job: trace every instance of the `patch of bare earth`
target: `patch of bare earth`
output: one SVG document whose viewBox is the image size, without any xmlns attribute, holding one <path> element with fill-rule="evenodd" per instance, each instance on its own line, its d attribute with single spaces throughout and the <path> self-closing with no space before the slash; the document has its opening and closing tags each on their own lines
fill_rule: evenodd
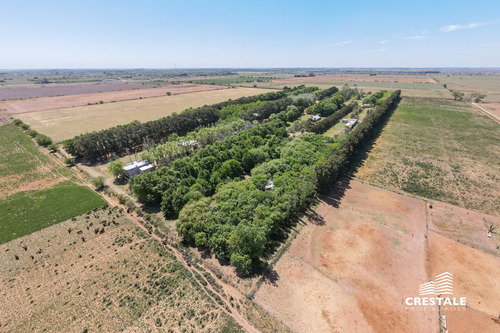
<svg viewBox="0 0 500 333">
<path fill-rule="evenodd" d="M 443 312 L 447 317 L 447 327 L 450 332 L 499 332 L 500 324 L 494 322 L 491 318 L 498 318 L 500 310 L 500 259 L 496 256 L 491 255 L 472 248 L 431 231 L 429 231 L 429 251 L 430 273 L 434 276 L 446 272 L 451 272 L 453 276 L 454 297 L 466 297 L 468 308 L 464 311 L 459 311 L 443 308 Z"/>
<path fill-rule="evenodd" d="M 437 310 L 418 311 L 409 309 L 404 302 L 405 297 L 417 297 L 419 285 L 433 279 L 438 274 L 450 271 L 454 276 L 455 297 L 467 297 L 468 307 L 463 311 L 453 311 L 449 308 L 443 308 L 449 332 L 470 332 L 478 329 L 482 332 L 493 332 L 500 327 L 493 320 L 500 308 L 500 258 L 489 253 L 497 251 L 498 235 L 487 239 L 485 221 L 497 223 L 498 218 L 439 202 L 433 202 L 431 209 L 424 200 L 412 198 L 356 181 L 351 181 L 345 190 L 340 189 L 322 202 L 316 210 L 315 223 L 307 223 L 275 266 L 276 283 L 272 284 L 263 284 L 256 294 L 255 301 L 295 332 L 436 332 L 439 328 L 439 314 Z"/>
<path fill-rule="evenodd" d="M 405 311 L 404 298 L 415 294 L 419 285 L 427 280 L 425 257 L 425 207 L 422 201 L 402 196 L 352 180 L 345 194 L 337 193 L 341 198 L 339 203 L 334 199 L 328 199 L 321 203 L 316 211 L 323 223 L 319 225 L 311 223 L 305 226 L 275 267 L 276 272 L 279 277 L 275 285 L 263 285 L 256 294 L 255 301 L 280 319 L 295 332 L 351 332 L 355 331 L 364 332 L 418 332 L 431 331 L 437 328 L 437 317 L 432 313 L 412 313 Z"/>
<path fill-rule="evenodd" d="M 156 88 L 116 91 L 88 94 L 69 95 L 65 96 L 45 97 L 19 101 L 11 101 L 0 104 L 0 108 L 5 110 L 8 114 L 14 114 L 43 111 L 47 110 L 67 108 L 91 104 L 106 103 L 144 98 L 164 96 L 168 93 L 175 95 L 194 92 L 224 89 L 228 89 L 227 86 L 187 84 L 183 85 L 162 86 Z"/>
</svg>

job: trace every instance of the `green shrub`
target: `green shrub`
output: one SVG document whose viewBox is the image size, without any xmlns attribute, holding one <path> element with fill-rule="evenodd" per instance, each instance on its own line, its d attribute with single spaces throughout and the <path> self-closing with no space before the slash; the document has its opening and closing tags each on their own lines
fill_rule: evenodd
<svg viewBox="0 0 500 333">
<path fill-rule="evenodd" d="M 94 186 L 96 190 L 101 190 L 104 186 L 104 177 L 102 176 L 98 176 L 100 177 L 96 177 L 91 180 L 92 185 Z"/>
<path fill-rule="evenodd" d="M 30 126 L 24 123 L 23 123 L 19 125 L 22 130 L 27 130 L 31 127 Z"/>
<path fill-rule="evenodd" d="M 41 146 L 47 147 L 53 143 L 50 137 L 47 136 L 42 134 L 37 134 L 35 138 L 36 142 Z"/>
<path fill-rule="evenodd" d="M 68 165 L 69 166 L 73 165 L 75 164 L 75 160 L 74 158 L 70 158 L 68 157 L 64 159 L 64 163 Z"/>
<path fill-rule="evenodd" d="M 33 138 L 37 136 L 38 134 L 38 132 L 34 130 L 29 130 L 25 133 L 27 134 L 31 137 Z"/>
</svg>

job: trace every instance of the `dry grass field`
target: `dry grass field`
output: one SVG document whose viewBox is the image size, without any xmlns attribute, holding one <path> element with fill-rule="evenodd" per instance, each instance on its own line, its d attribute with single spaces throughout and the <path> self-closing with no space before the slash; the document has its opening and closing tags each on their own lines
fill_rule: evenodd
<svg viewBox="0 0 500 333">
<path fill-rule="evenodd" d="M 455 276 L 454 284 L 457 297 L 467 296 L 468 308 L 464 311 L 456 312 L 446 311 L 449 332 L 470 332 L 475 322 L 485 332 L 495 332 L 498 328 L 490 317 L 497 316 L 500 287 L 497 277 L 500 272 L 500 258 L 455 241 L 458 236 L 461 240 L 476 238 L 478 234 L 466 232 L 478 228 L 478 219 L 488 216 L 464 210 L 459 212 L 459 207 L 437 203 L 437 208 L 429 209 L 425 201 L 408 197 L 356 181 L 351 181 L 348 185 L 323 201 L 316 210 L 317 216 L 302 228 L 290 247 L 275 266 L 276 283 L 272 284 L 262 284 L 254 300 L 295 332 L 436 332 L 439 328 L 437 311 L 409 311 L 405 309 L 404 298 L 418 296 L 419 285 L 432 279 L 436 275 L 449 270 Z M 446 237 L 426 229 L 426 224 L 441 220 L 441 227 L 451 229 Z M 462 230 L 455 234 L 453 217 L 443 221 L 440 217 L 460 213 Z M 481 229 L 483 242 L 491 242 L 488 247 L 498 245 L 498 238 L 486 239 L 486 228 Z"/>
<path fill-rule="evenodd" d="M 176 112 L 180 112 L 190 107 L 197 107 L 236 98 L 268 92 L 269 90 L 249 88 L 237 88 L 212 91 L 197 92 L 172 96 L 168 96 L 96 105 L 21 114 L 17 117 L 39 132 L 49 136 L 56 142 L 73 137 L 79 134 L 108 128 L 113 126 L 126 124 L 136 120 L 143 122 L 160 118 Z"/>
<path fill-rule="evenodd" d="M 239 327 L 215 305 L 194 281 L 189 272 L 156 242 L 145 239 L 139 230 L 116 209 L 110 212 L 106 209 L 78 217 L 31 234 L 0 246 L 0 331 L 19 332 L 109 332 L 124 331 L 157 332 L 161 331 L 178 332 L 240 332 Z M 104 220 L 109 223 L 105 226 L 101 225 Z"/>
<path fill-rule="evenodd" d="M 500 103 L 500 75 L 481 75 L 459 74 L 442 75 L 432 75 L 436 80 L 442 84 L 447 84 L 447 89 L 458 90 L 466 93 L 472 93 L 474 92 L 486 94 L 485 102 L 493 102 Z"/>
<path fill-rule="evenodd" d="M 498 185 L 500 180 L 500 132 L 497 123 L 469 104 L 449 101 L 441 101 L 422 99 L 403 98 L 394 114 L 357 172 L 356 176 L 369 182 L 429 198 L 447 202 L 467 208 L 494 214 L 500 214 L 500 190 Z"/>
<path fill-rule="evenodd" d="M 163 86 L 155 88 L 143 89 L 127 90 L 89 94 L 68 95 L 64 96 L 47 97 L 18 101 L 11 101 L 0 103 L 0 109 L 4 110 L 7 114 L 15 114 L 41 111 L 74 107 L 79 106 L 85 106 L 89 104 L 98 104 L 130 100 L 144 98 L 164 96 L 168 93 L 175 95 L 203 91 L 208 91 L 229 88 L 224 86 L 187 84 L 185 85 L 177 85 Z"/>
</svg>

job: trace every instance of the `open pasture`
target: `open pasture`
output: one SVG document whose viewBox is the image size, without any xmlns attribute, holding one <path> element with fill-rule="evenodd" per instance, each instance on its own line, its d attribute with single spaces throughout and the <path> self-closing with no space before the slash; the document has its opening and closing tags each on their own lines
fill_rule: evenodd
<svg viewBox="0 0 500 333">
<path fill-rule="evenodd" d="M 226 87 L 211 85 L 203 85 L 187 84 L 185 85 L 171 85 L 154 88 L 116 91 L 112 92 L 105 92 L 90 94 L 82 94 L 39 98 L 19 101 L 12 101 L 1 103 L 0 108 L 9 114 L 15 114 L 42 111 L 56 109 L 69 108 L 79 106 L 84 106 L 90 104 L 98 104 L 137 99 L 164 96 L 168 93 L 173 95 L 203 91 L 208 91 L 228 88 Z"/>
<path fill-rule="evenodd" d="M 481 93 L 486 95 L 484 102 L 493 102 L 500 103 L 500 75 L 497 74 L 493 75 L 483 75 L 467 74 L 451 74 L 447 75 L 441 74 L 432 76 L 441 84 L 446 84 L 448 89 L 458 90 L 466 94 L 471 93 Z"/>
<path fill-rule="evenodd" d="M 500 197 L 499 181 L 500 169 L 500 133 L 496 123 L 469 104 L 449 101 L 403 98 L 394 114 L 357 172 L 356 176 L 372 183 L 442 201 L 492 214 L 500 214 Z"/>
<path fill-rule="evenodd" d="M 136 120 L 143 122 L 156 119 L 170 115 L 175 112 L 180 112 L 188 108 L 212 104 L 231 99 L 263 93 L 270 90 L 247 88 L 236 88 L 211 91 L 197 92 L 178 95 L 126 101 L 88 106 L 21 114 L 17 116 L 38 131 L 49 136 L 56 142 L 73 137 L 79 134 L 108 128 L 113 126 L 126 124 Z"/>
<path fill-rule="evenodd" d="M 50 227 L 7 243 L 0 246 L 0 330 L 12 332 L 65 332 L 160 331 L 213 332 L 217 331 L 240 332 L 239 327 L 213 303 L 195 282 L 188 271 L 156 242 L 145 239 L 142 233 L 117 210 L 102 209 Z"/>
</svg>

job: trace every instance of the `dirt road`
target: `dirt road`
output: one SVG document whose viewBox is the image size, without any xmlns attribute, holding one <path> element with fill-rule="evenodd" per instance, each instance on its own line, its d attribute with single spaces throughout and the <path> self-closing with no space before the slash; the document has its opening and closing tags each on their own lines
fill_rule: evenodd
<svg viewBox="0 0 500 333">
<path fill-rule="evenodd" d="M 500 118 L 495 115 L 481 106 L 475 103 L 470 103 L 474 106 L 480 110 L 481 112 L 489 117 L 499 124 L 500 124 Z"/>
</svg>

